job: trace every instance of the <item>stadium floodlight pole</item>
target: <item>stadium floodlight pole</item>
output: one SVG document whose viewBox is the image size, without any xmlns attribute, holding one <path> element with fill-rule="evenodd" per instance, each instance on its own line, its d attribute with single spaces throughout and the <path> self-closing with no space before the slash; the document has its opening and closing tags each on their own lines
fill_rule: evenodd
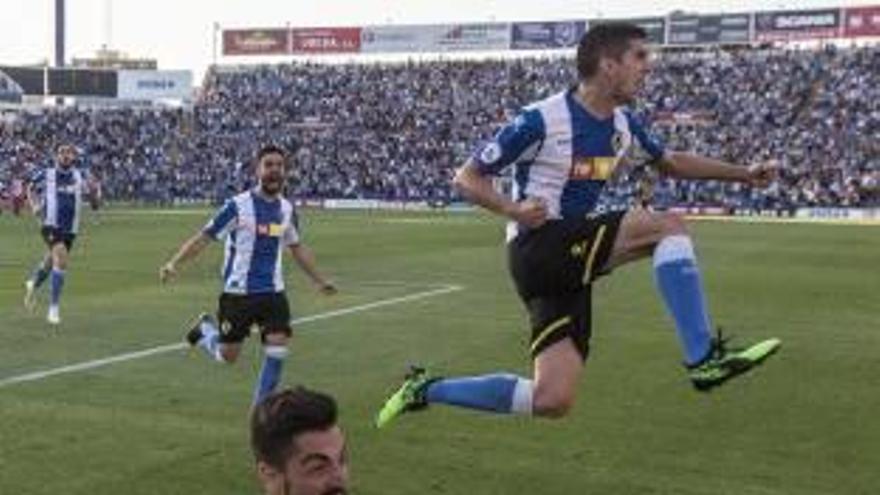
<svg viewBox="0 0 880 495">
<path fill-rule="evenodd" d="M 65 0 L 55 0 L 55 67 L 62 68 L 65 64 Z"/>
</svg>

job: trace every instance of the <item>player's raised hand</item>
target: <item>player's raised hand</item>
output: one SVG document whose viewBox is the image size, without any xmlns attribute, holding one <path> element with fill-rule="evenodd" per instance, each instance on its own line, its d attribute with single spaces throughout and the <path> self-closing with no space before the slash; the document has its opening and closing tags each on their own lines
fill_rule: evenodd
<svg viewBox="0 0 880 495">
<path fill-rule="evenodd" d="M 755 187 L 766 188 L 777 177 L 779 168 L 778 162 L 774 161 L 768 161 L 766 162 L 751 165 L 748 169 L 749 179 L 749 184 Z"/>
<path fill-rule="evenodd" d="M 548 211 L 546 204 L 542 198 L 529 198 L 516 204 L 516 207 L 511 216 L 517 222 L 531 228 L 536 228 L 541 226 L 547 221 Z"/>
<path fill-rule="evenodd" d="M 174 264 L 170 262 L 164 264 L 160 267 L 159 272 L 160 283 L 164 284 L 167 283 L 177 276 L 177 272 L 176 268 Z"/>
</svg>

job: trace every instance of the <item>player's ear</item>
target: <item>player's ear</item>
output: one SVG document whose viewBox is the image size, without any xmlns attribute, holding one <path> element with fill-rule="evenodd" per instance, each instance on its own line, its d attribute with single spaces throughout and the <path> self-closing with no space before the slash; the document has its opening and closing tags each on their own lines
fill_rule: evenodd
<svg viewBox="0 0 880 495">
<path fill-rule="evenodd" d="M 263 461 L 257 461 L 257 475 L 261 485 L 263 486 L 265 493 L 270 494 L 279 493 L 278 488 L 284 486 L 284 480 L 283 473 L 273 466 Z"/>
</svg>

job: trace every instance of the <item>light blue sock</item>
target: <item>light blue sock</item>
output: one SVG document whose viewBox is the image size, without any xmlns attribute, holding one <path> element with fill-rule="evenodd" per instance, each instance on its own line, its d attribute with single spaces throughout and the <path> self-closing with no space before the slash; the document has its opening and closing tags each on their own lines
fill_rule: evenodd
<svg viewBox="0 0 880 495">
<path fill-rule="evenodd" d="M 485 376 L 441 379 L 430 384 L 426 391 L 426 399 L 428 403 L 439 403 L 484 411 L 506 414 L 523 414 L 530 415 L 532 411 L 532 381 L 510 374 L 494 374 Z"/>
<path fill-rule="evenodd" d="M 286 346 L 266 345 L 264 348 L 264 357 L 262 365 L 256 385 L 253 398 L 253 404 L 256 405 L 276 388 L 280 380 L 284 361 L 288 353 Z"/>
<path fill-rule="evenodd" d="M 42 260 L 35 268 L 32 273 L 30 280 L 33 281 L 35 289 L 39 288 L 49 277 L 50 271 L 46 267 Z"/>
<path fill-rule="evenodd" d="M 65 273 L 63 270 L 53 269 L 51 273 L 51 288 L 50 301 L 52 306 L 58 306 L 60 301 L 61 294 L 63 289 L 65 277 Z"/>
<path fill-rule="evenodd" d="M 203 349 L 208 356 L 215 360 L 222 361 L 222 357 L 219 352 L 219 331 L 213 323 L 209 321 L 203 321 L 200 325 L 202 336 L 197 345 Z"/>
<path fill-rule="evenodd" d="M 679 339 L 684 352 L 686 364 L 691 365 L 698 363 L 708 355 L 711 344 L 711 324 L 708 314 L 699 270 L 690 238 L 685 235 L 676 235 L 664 238 L 656 247 L 654 253 L 654 266 L 657 285 L 669 312 L 674 319 Z"/>
</svg>

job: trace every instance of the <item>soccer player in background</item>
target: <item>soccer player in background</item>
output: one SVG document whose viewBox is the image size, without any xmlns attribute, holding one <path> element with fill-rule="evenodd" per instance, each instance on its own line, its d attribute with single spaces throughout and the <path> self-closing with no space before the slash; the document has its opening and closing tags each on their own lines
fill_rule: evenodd
<svg viewBox="0 0 880 495">
<path fill-rule="evenodd" d="M 203 349 L 214 360 L 230 363 L 235 362 L 240 353 L 243 340 L 249 335 L 252 326 L 258 326 L 263 340 L 264 359 L 254 394 L 254 404 L 274 389 L 280 379 L 283 362 L 288 353 L 287 344 L 292 334 L 289 305 L 286 295 L 281 259 L 283 249 L 287 248 L 299 266 L 325 295 L 336 293 L 335 286 L 319 273 L 311 250 L 301 242 L 296 214 L 291 203 L 282 196 L 285 179 L 285 152 L 272 144 L 260 148 L 257 157 L 257 187 L 237 195 L 227 201 L 207 225 L 184 243 L 173 257 L 160 268 L 160 278 L 163 283 L 176 276 L 179 264 L 197 257 L 213 240 L 225 239 L 226 244 L 222 275 L 224 288 L 219 300 L 218 316 L 219 326 L 208 314 L 203 314 L 185 336 L 189 344 Z"/>
<path fill-rule="evenodd" d="M 591 332 L 591 292 L 593 280 L 624 264 L 652 257 L 657 289 L 675 324 L 689 378 L 695 388 L 704 392 L 754 367 L 780 347 L 779 339 L 766 340 L 744 349 L 731 349 L 719 335 L 714 338 L 693 243 L 681 216 L 639 209 L 601 214 L 594 210 L 607 179 L 634 144 L 644 149 L 662 172 L 678 178 L 737 181 L 765 188 L 775 177 L 775 164 L 738 166 L 692 154 L 666 150 L 624 106 L 633 102 L 651 68 L 645 30 L 631 24 L 606 24 L 593 27 L 581 38 L 576 57 L 578 85 L 527 107 L 474 154 L 456 173 L 454 183 L 467 199 L 510 220 L 507 233 L 510 270 L 518 292 L 531 317 L 532 378 L 503 373 L 461 378 L 433 378 L 426 370 L 415 367 L 377 415 L 377 426 L 383 426 L 404 412 L 422 409 L 429 404 L 444 404 L 489 412 L 558 418 L 566 415 L 574 404 L 578 383 L 588 355 Z M 494 191 L 490 178 L 513 165 L 513 200 Z"/>
<path fill-rule="evenodd" d="M 34 308 L 36 292 L 46 280 L 50 279 L 50 302 L 47 315 L 47 321 L 54 326 L 60 324 L 60 302 L 70 253 L 79 228 L 83 196 L 92 196 L 93 192 L 90 188 L 87 173 L 77 167 L 78 154 L 75 146 L 63 144 L 58 147 L 55 162 L 52 167 L 37 170 L 31 177 L 28 186 L 30 198 L 39 198 L 39 211 L 41 215 L 41 233 L 48 250 L 25 283 L 25 305 L 29 308 Z"/>
<path fill-rule="evenodd" d="M 348 463 L 345 436 L 337 422 L 337 407 L 333 397 L 299 387 L 276 392 L 268 396 L 255 406 L 251 416 L 251 444 L 256 463 L 257 475 L 266 495 L 346 495 L 348 483 Z"/>
</svg>

